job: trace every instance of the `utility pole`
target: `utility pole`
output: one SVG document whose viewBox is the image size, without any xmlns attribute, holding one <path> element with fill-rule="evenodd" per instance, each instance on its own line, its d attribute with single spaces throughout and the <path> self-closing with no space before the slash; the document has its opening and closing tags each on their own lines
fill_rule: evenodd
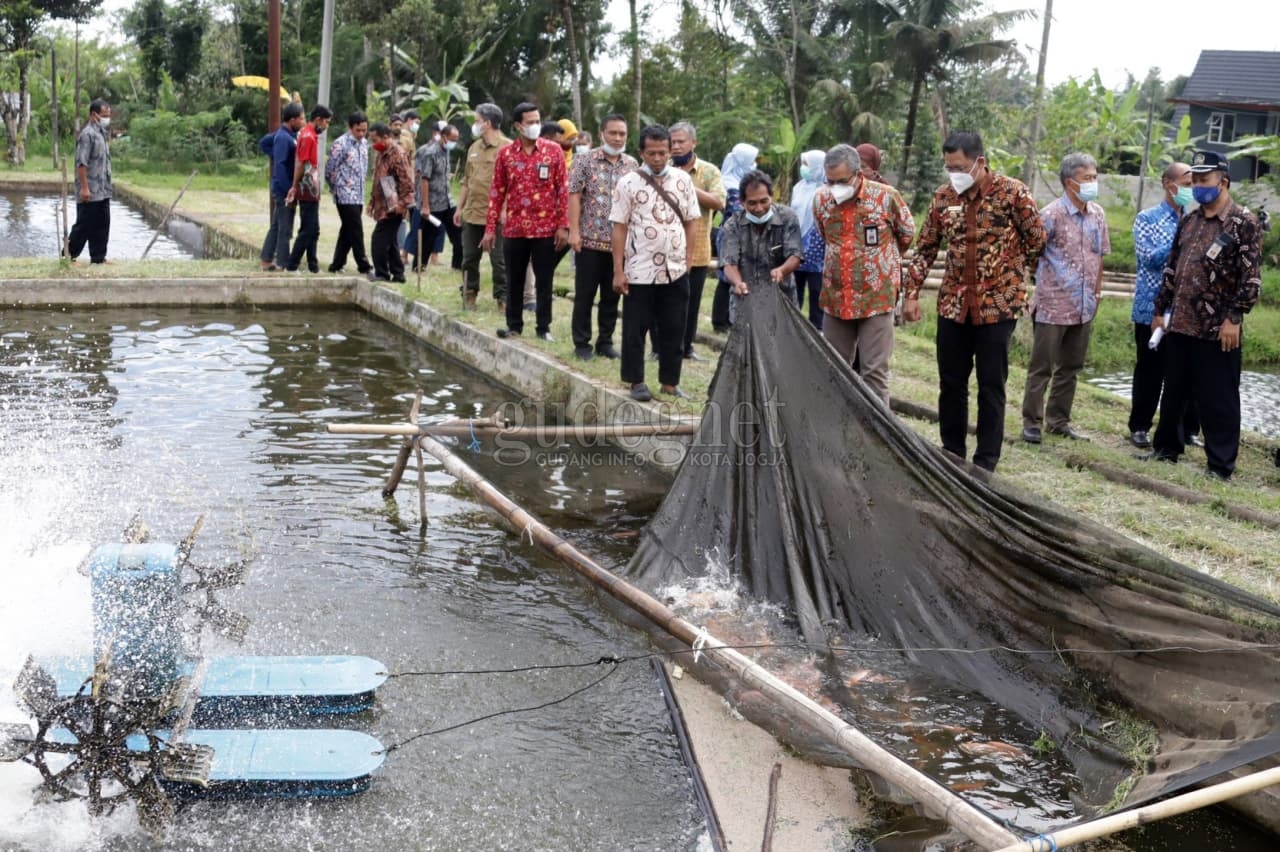
<svg viewBox="0 0 1280 852">
<path fill-rule="evenodd" d="M 1035 177 L 1037 148 L 1041 131 L 1044 97 L 1045 74 L 1051 27 L 1053 0 L 1045 0 L 1042 37 L 1034 94 L 1034 109 L 1030 137 L 1023 169 L 1023 182 L 1034 191 L 1033 181 Z"/>
<path fill-rule="evenodd" d="M 281 111 L 279 94 L 281 86 L 280 44 L 281 30 L 281 0 L 268 0 L 268 72 L 269 88 L 267 101 L 268 105 L 267 127 L 269 132 L 273 132 L 279 128 Z"/>
<path fill-rule="evenodd" d="M 334 0 L 324 0 L 322 30 L 322 39 L 317 98 L 315 104 L 331 107 L 330 99 L 333 38 Z M 327 131 L 319 138 L 318 153 L 319 174 L 323 175 L 325 163 L 327 135 Z"/>
<path fill-rule="evenodd" d="M 1140 170 L 1140 179 L 1137 200 L 1137 210 L 1141 211 L 1143 207 L 1143 202 L 1145 182 L 1150 164 L 1150 153 L 1153 127 L 1155 92 L 1158 81 L 1153 79 L 1151 92 L 1149 96 L 1149 102 L 1144 145 Z"/>
</svg>

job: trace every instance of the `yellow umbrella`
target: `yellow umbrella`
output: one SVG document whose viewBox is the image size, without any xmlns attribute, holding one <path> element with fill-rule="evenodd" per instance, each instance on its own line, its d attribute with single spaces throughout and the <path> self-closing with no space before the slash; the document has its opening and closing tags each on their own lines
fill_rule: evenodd
<svg viewBox="0 0 1280 852">
<path fill-rule="evenodd" d="M 237 87 L 254 88 L 258 88 L 264 91 L 269 91 L 270 83 L 269 78 L 255 75 L 244 75 L 231 78 L 232 84 Z M 284 101 L 290 101 L 290 93 L 281 85 L 279 93 L 279 98 Z"/>
</svg>

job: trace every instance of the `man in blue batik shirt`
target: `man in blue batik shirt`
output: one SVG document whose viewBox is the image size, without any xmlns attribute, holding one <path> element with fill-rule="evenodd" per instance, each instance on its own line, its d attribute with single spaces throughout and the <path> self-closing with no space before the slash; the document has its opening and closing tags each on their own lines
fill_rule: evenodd
<svg viewBox="0 0 1280 852">
<path fill-rule="evenodd" d="M 1187 163 L 1175 162 L 1164 171 L 1162 178 L 1164 197 L 1161 203 L 1140 212 L 1135 219 L 1133 231 L 1137 268 L 1132 315 L 1136 352 L 1136 361 L 1133 375 L 1130 413 L 1128 423 L 1131 444 L 1140 448 L 1151 447 L 1150 433 L 1164 383 L 1164 359 L 1162 350 L 1149 348 L 1154 299 L 1160 288 L 1164 270 L 1182 214 L 1192 202 L 1192 173 Z M 1198 418 L 1194 405 L 1189 405 L 1183 419 L 1184 441 L 1189 441 L 1199 431 Z"/>
</svg>

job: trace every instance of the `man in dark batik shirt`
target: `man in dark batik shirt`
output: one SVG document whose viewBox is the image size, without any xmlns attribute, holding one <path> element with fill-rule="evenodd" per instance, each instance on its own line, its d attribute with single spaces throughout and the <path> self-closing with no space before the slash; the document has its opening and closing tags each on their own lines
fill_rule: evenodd
<svg viewBox="0 0 1280 852">
<path fill-rule="evenodd" d="M 1192 160 L 1193 194 L 1199 208 L 1181 220 L 1154 304 L 1153 332 L 1163 327 L 1166 371 L 1159 424 L 1153 440 L 1153 451 L 1141 458 L 1175 462 L 1185 448 L 1178 425 L 1189 402 L 1194 401 L 1200 413 L 1209 476 L 1226 480 L 1233 474 L 1239 446 L 1242 318 L 1257 302 L 1260 286 L 1260 247 L 1262 230 L 1256 216 L 1230 198 L 1228 165 L 1225 157 L 1214 152 L 1197 152 Z"/>
</svg>

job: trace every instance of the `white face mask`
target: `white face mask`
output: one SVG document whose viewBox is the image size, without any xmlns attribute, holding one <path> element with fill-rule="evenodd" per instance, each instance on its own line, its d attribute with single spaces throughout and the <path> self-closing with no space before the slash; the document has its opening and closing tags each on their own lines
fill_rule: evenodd
<svg viewBox="0 0 1280 852">
<path fill-rule="evenodd" d="M 587 154 L 590 150 L 590 145 L 577 145 L 574 150 L 576 154 Z"/>
<path fill-rule="evenodd" d="M 526 138 L 532 141 L 540 138 L 541 134 L 541 124 L 522 125 L 521 131 Z"/>
<path fill-rule="evenodd" d="M 103 129 L 106 129 L 110 126 L 111 120 L 110 116 L 99 117 L 98 122 Z"/>
<path fill-rule="evenodd" d="M 610 156 L 619 156 L 623 151 L 623 147 L 618 147 L 608 144 L 603 144 L 601 147 L 606 154 Z"/>
<path fill-rule="evenodd" d="M 647 173 L 656 177 L 663 177 L 670 171 L 670 164 L 664 166 L 662 170 L 655 172 L 647 163 L 641 164 L 641 169 Z"/>
<path fill-rule="evenodd" d="M 444 144 L 445 149 L 449 151 L 454 150 L 457 146 L 457 141 L 446 141 Z"/>
<path fill-rule="evenodd" d="M 414 122 L 409 125 L 409 129 L 412 134 L 416 135 L 420 127 L 420 123 Z"/>
<path fill-rule="evenodd" d="M 949 173 L 949 179 L 954 190 L 958 194 L 962 194 L 972 187 L 976 182 L 972 172 L 977 165 L 976 160 L 974 166 L 967 172 Z"/>
<path fill-rule="evenodd" d="M 472 137 L 478 138 L 482 136 L 484 131 L 484 124 L 477 122 L 471 126 Z"/>
<path fill-rule="evenodd" d="M 832 196 L 837 204 L 842 204 L 854 197 L 854 186 L 847 184 L 835 184 L 830 187 Z"/>
</svg>

